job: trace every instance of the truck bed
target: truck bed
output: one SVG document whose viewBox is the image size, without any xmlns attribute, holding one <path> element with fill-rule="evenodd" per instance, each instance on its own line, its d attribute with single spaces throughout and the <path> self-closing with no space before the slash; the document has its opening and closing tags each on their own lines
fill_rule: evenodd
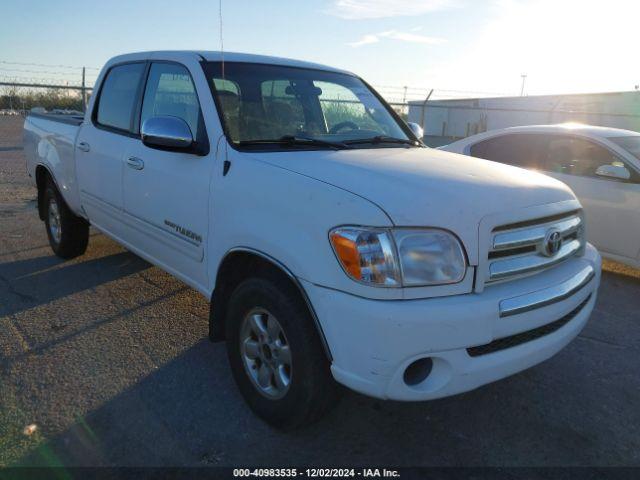
<svg viewBox="0 0 640 480">
<path fill-rule="evenodd" d="M 79 126 L 81 125 L 84 119 L 82 115 L 66 114 L 45 113 L 29 112 L 27 116 L 41 118 L 58 122 Z"/>
<path fill-rule="evenodd" d="M 80 203 L 75 178 L 75 146 L 76 138 L 83 122 L 83 118 L 77 115 L 30 112 L 25 120 L 24 129 L 24 149 L 26 160 L 27 172 L 35 183 L 36 177 L 36 167 L 43 164 L 49 170 L 66 202 L 75 213 L 81 215 Z"/>
</svg>

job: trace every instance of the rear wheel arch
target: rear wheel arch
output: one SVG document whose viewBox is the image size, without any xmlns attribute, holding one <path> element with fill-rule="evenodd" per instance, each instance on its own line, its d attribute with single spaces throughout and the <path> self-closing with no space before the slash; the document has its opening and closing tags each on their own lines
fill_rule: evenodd
<svg viewBox="0 0 640 480">
<path fill-rule="evenodd" d="M 35 170 L 35 175 L 37 190 L 37 204 L 38 212 L 40 220 L 44 221 L 46 212 L 46 206 L 44 202 L 45 192 L 47 185 L 48 180 L 51 179 L 51 181 L 55 183 L 51 174 L 47 168 L 39 163 Z"/>
<path fill-rule="evenodd" d="M 290 295 L 295 296 L 308 310 L 313 320 L 328 360 L 332 361 L 332 356 L 320 324 L 312 305 L 303 287 L 290 270 L 282 263 L 270 256 L 260 251 L 248 248 L 236 248 L 227 252 L 220 264 L 217 272 L 214 292 L 211 299 L 209 321 L 209 336 L 211 341 L 222 341 L 226 338 L 225 322 L 228 300 L 235 287 L 248 278 L 261 277 L 276 279 L 288 287 Z"/>
<path fill-rule="evenodd" d="M 40 181 L 44 183 L 43 188 L 39 190 L 39 208 L 44 219 L 44 223 L 51 248 L 56 255 L 64 259 L 70 259 L 82 255 L 86 250 L 89 239 L 89 223 L 84 219 L 75 215 L 67 205 L 52 177 L 48 175 L 41 174 Z"/>
</svg>

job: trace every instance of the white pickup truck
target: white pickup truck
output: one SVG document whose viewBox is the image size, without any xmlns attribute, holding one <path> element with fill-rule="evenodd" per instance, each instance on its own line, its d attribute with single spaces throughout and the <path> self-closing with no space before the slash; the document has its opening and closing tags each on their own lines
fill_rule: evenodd
<svg viewBox="0 0 640 480">
<path fill-rule="evenodd" d="M 319 418 L 336 399 L 338 383 L 376 398 L 412 401 L 439 398 L 467 391 L 531 367 L 556 354 L 582 330 L 592 312 L 600 279 L 600 255 L 585 239 L 582 209 L 571 190 L 561 182 L 530 171 L 426 148 L 382 98 L 355 74 L 319 65 L 284 59 L 240 54 L 192 51 L 135 53 L 112 58 L 101 72 L 84 118 L 31 114 L 25 122 L 25 148 L 28 172 L 38 189 L 38 208 L 54 252 L 65 259 L 80 255 L 87 249 L 89 224 L 199 291 L 211 301 L 210 339 L 226 341 L 231 370 L 241 392 L 254 412 L 273 425 L 289 429 Z"/>
</svg>

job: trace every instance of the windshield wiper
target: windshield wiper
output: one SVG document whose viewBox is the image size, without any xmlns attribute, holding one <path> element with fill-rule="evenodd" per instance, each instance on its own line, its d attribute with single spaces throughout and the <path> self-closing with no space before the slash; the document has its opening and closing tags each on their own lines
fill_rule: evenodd
<svg viewBox="0 0 640 480">
<path fill-rule="evenodd" d="M 351 147 L 345 143 L 339 142 L 334 142 L 307 137 L 290 135 L 286 135 L 276 139 L 267 139 L 245 140 L 237 143 L 242 146 L 249 145 L 276 144 L 283 145 L 323 146 L 335 149 L 349 149 Z"/>
<path fill-rule="evenodd" d="M 345 143 L 349 145 L 360 144 L 364 144 L 368 143 L 375 144 L 385 143 L 392 144 L 404 144 L 414 146 L 418 146 L 418 142 L 411 140 L 398 138 L 387 136 L 382 135 L 378 135 L 373 137 L 361 139 L 357 139 L 345 141 Z"/>
</svg>

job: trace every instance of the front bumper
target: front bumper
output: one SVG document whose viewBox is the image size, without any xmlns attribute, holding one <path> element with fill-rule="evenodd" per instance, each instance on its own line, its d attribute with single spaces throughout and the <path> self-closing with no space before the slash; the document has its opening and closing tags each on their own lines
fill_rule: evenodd
<svg viewBox="0 0 640 480">
<path fill-rule="evenodd" d="M 412 401 L 439 398 L 467 391 L 516 373 L 550 358 L 575 338 L 585 325 L 593 309 L 600 280 L 601 259 L 595 248 L 588 244 L 585 253 L 551 269 L 532 276 L 486 287 L 483 292 L 447 297 L 418 300 L 371 300 L 322 287 L 302 281 L 322 328 L 333 358 L 332 373 L 337 381 L 357 391 L 377 398 Z M 403 378 L 406 368 L 416 360 L 430 356 L 433 362 L 432 370 L 425 380 L 415 385 L 408 385 Z M 534 308 L 527 308 L 504 315 L 505 305 L 513 307 L 513 299 L 529 300 L 542 299 Z M 557 285 L 559 294 L 555 301 L 549 302 L 549 294 Z M 527 341 L 522 341 L 523 332 L 539 332 Z M 548 331 L 544 326 L 555 323 L 558 327 Z M 579 276 L 583 281 L 573 282 Z"/>
</svg>

